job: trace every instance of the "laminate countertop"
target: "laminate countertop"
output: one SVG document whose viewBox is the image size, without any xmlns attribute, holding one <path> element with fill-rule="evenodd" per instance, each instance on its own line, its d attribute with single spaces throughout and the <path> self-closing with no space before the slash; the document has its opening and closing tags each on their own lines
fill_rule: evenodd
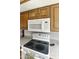
<svg viewBox="0 0 79 59">
<path fill-rule="evenodd" d="M 31 40 L 31 37 L 29 36 L 25 37 L 27 36 L 20 38 L 20 46 L 22 46 L 27 43 Z"/>
</svg>

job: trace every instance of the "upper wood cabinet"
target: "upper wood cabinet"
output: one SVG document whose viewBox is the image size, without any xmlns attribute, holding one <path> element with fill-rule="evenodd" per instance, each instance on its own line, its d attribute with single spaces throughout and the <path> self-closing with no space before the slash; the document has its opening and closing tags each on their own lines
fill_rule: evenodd
<svg viewBox="0 0 79 59">
<path fill-rule="evenodd" d="M 60 31 L 59 30 L 59 6 L 57 5 L 53 5 L 55 6 L 51 6 L 51 31 L 56 32 Z"/>
<path fill-rule="evenodd" d="M 50 17 L 50 13 L 48 12 L 50 12 L 50 8 L 48 7 L 41 7 L 43 8 L 34 9 L 29 11 L 29 19 L 33 19 L 44 18 Z"/>
<path fill-rule="evenodd" d="M 21 13 L 20 14 L 20 29 L 28 29 L 28 12 L 23 12 Z"/>
<path fill-rule="evenodd" d="M 38 9 L 33 9 L 35 10 L 30 10 L 29 13 L 29 19 L 35 19 L 40 18 L 40 10 Z"/>
<path fill-rule="evenodd" d="M 45 18 L 50 17 L 50 8 L 48 7 L 42 7 L 44 8 L 40 8 L 40 14 L 41 18 Z"/>
</svg>

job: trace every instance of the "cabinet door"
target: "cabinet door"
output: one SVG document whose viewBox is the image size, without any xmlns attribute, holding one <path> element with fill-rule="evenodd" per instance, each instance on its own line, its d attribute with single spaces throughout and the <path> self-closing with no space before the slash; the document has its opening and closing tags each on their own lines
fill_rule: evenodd
<svg viewBox="0 0 79 59">
<path fill-rule="evenodd" d="M 48 7 L 42 7 L 44 8 L 40 8 L 40 14 L 41 18 L 46 18 L 50 16 L 49 13 L 50 15 L 50 10 L 49 12 L 50 8 Z"/>
<path fill-rule="evenodd" d="M 57 5 L 53 5 L 55 6 L 51 6 L 51 31 L 56 32 L 60 31 L 59 30 L 59 6 Z"/>
<path fill-rule="evenodd" d="M 22 12 L 20 15 L 20 28 L 23 29 L 28 29 L 28 12 Z"/>
<path fill-rule="evenodd" d="M 36 19 L 40 18 L 40 10 L 38 9 L 33 9 L 35 10 L 30 10 L 29 13 L 29 19 Z"/>
<path fill-rule="evenodd" d="M 20 16 L 20 29 L 24 28 L 23 27 L 23 21 L 22 18 L 23 20 L 23 15 L 21 13 Z"/>
</svg>

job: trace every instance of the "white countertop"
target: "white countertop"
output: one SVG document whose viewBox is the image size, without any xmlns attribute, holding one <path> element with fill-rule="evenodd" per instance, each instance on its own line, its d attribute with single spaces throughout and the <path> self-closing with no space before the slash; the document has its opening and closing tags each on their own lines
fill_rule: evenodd
<svg viewBox="0 0 79 59">
<path fill-rule="evenodd" d="M 24 38 L 20 38 L 20 45 L 22 46 L 31 40 L 31 37 L 22 37 Z"/>
</svg>

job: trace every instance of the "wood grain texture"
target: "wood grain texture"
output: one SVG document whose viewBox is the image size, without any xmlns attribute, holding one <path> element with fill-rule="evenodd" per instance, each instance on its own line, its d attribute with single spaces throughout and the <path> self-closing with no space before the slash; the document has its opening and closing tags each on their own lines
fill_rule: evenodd
<svg viewBox="0 0 79 59">
<path fill-rule="evenodd" d="M 43 7 L 35 9 L 29 11 L 29 19 L 37 19 L 46 18 L 50 17 L 50 12 L 49 14 L 50 10 L 49 6 L 47 7 Z"/>
<path fill-rule="evenodd" d="M 20 29 L 28 29 L 28 12 L 22 12 L 20 15 Z"/>
<path fill-rule="evenodd" d="M 34 10 L 30 10 L 29 13 L 29 19 L 36 19 L 40 18 L 40 10 L 38 9 L 32 9 Z"/>
<path fill-rule="evenodd" d="M 57 5 L 53 5 L 55 6 L 51 6 L 51 31 L 56 32 L 60 31 L 59 30 L 59 6 Z"/>
<path fill-rule="evenodd" d="M 50 17 L 50 12 L 49 14 L 50 10 L 49 6 L 47 7 L 40 8 L 40 14 L 41 18 L 46 18 Z"/>
</svg>

